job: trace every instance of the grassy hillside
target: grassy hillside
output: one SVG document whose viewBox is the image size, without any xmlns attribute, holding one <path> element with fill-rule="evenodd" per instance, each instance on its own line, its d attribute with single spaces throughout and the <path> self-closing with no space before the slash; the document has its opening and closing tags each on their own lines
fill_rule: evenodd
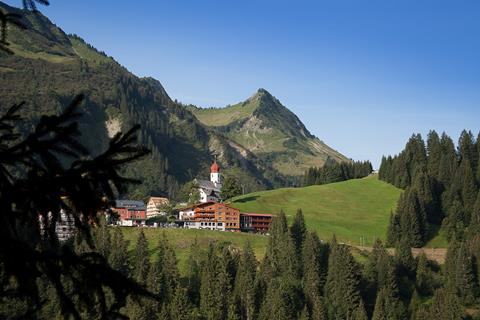
<svg viewBox="0 0 480 320">
<path fill-rule="evenodd" d="M 178 261 L 179 261 L 179 268 L 181 272 L 185 271 L 186 264 L 190 251 L 191 244 L 197 239 L 197 241 L 202 250 L 206 249 L 209 243 L 215 241 L 227 243 L 238 249 L 242 249 L 246 242 L 249 241 L 254 251 L 256 256 L 259 260 L 263 258 L 268 239 L 267 236 L 253 234 L 241 233 L 224 232 L 205 230 L 172 229 L 142 228 L 149 243 L 149 247 L 152 258 L 155 258 L 157 243 L 164 233 L 175 249 Z M 134 250 L 135 245 L 140 228 L 122 228 L 126 239 L 130 241 L 129 249 Z"/>
<path fill-rule="evenodd" d="M 366 237 L 366 244 L 370 246 L 375 238 L 385 239 L 386 232 L 389 221 L 390 212 L 394 209 L 401 191 L 393 186 L 377 179 L 376 175 L 362 179 L 358 179 L 324 185 L 301 188 L 288 188 L 252 193 L 232 199 L 232 205 L 246 212 L 278 213 L 282 208 L 290 220 L 299 207 L 303 210 L 308 228 L 316 230 L 322 239 L 327 240 L 335 234 L 340 241 L 356 244 L 360 244 L 360 237 Z"/>
<path fill-rule="evenodd" d="M 275 169 L 284 174 L 298 177 L 303 175 L 305 170 L 313 166 L 322 166 L 328 158 L 338 161 L 350 161 L 345 157 L 311 134 L 296 115 L 292 113 L 289 109 L 282 105 L 280 101 L 264 89 L 259 89 L 255 94 L 243 102 L 223 108 L 212 108 L 204 109 L 190 106 L 189 110 L 196 116 L 199 121 L 225 136 L 267 162 L 272 164 Z"/>
</svg>

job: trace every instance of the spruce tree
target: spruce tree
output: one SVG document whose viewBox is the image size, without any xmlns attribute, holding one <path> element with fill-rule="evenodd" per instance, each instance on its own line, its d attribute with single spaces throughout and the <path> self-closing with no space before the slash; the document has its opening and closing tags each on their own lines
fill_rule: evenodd
<svg viewBox="0 0 480 320">
<path fill-rule="evenodd" d="M 187 291 L 179 286 L 176 289 L 174 296 L 173 294 L 173 299 L 170 303 L 169 311 L 170 319 L 179 320 L 189 320 L 194 318 L 193 313 L 193 308 L 188 298 Z"/>
<path fill-rule="evenodd" d="M 328 256 L 329 250 L 327 245 L 323 245 L 315 232 L 307 232 L 305 242 L 303 248 L 303 288 L 306 302 L 311 312 L 314 303 L 321 295 L 322 297 L 327 276 L 328 268 Z"/>
<path fill-rule="evenodd" d="M 413 257 L 411 248 L 407 239 L 403 239 L 396 243 L 395 250 L 395 259 L 398 267 L 401 273 L 409 275 L 412 275 L 416 268 L 416 263 Z"/>
<path fill-rule="evenodd" d="M 218 257 L 216 254 L 214 245 L 210 242 L 207 253 L 203 262 L 202 267 L 200 290 L 200 311 L 204 318 L 208 320 L 224 320 L 227 314 L 226 305 L 223 304 L 223 299 L 225 292 L 223 292 L 219 281 L 220 281 L 218 271 L 220 265 Z"/>
<path fill-rule="evenodd" d="M 299 258 L 301 257 L 302 247 L 305 240 L 306 234 L 306 227 L 304 217 L 301 209 L 298 209 L 295 216 L 292 224 L 290 228 L 290 232 L 295 246 L 295 249 Z"/>
<path fill-rule="evenodd" d="M 192 305 L 199 306 L 200 296 L 201 271 L 200 260 L 201 251 L 200 249 L 196 237 L 195 240 L 190 247 L 190 253 L 187 260 L 187 268 L 186 266 L 187 274 L 187 294 Z"/>
<path fill-rule="evenodd" d="M 122 232 L 121 228 L 114 228 L 112 239 L 112 245 L 110 254 L 109 259 L 109 263 L 112 268 L 120 272 L 126 276 L 130 275 L 129 274 L 129 267 L 128 246 L 128 242 L 124 240 L 123 232 Z"/>
<path fill-rule="evenodd" d="M 149 260 L 148 243 L 143 230 L 140 230 L 137 241 L 134 254 L 133 265 L 133 269 L 132 274 L 134 279 L 141 284 L 145 284 L 148 275 L 150 262 Z"/>
<path fill-rule="evenodd" d="M 329 317 L 340 319 L 347 319 L 352 318 L 358 306 L 362 300 L 360 293 L 360 281 L 361 279 L 360 268 L 349 251 L 349 248 L 344 245 L 341 245 L 333 241 L 331 245 L 331 252 L 329 257 L 327 281 L 326 286 L 326 298 Z"/>
<path fill-rule="evenodd" d="M 451 185 L 457 166 L 457 157 L 454 144 L 451 138 L 443 132 L 441 140 L 442 155 L 440 159 L 439 176 L 439 181 L 443 187 L 445 189 Z"/>
<path fill-rule="evenodd" d="M 439 181 L 440 171 L 440 162 L 442 154 L 442 149 L 439 136 L 436 131 L 433 130 L 429 132 L 427 140 L 427 167 L 428 175 L 433 178 L 437 181 Z"/>
<path fill-rule="evenodd" d="M 464 313 L 461 306 L 460 302 L 457 296 L 445 289 L 439 289 L 435 291 L 434 297 L 432 303 L 429 308 L 429 319 L 448 320 L 459 319 L 463 319 Z"/>
<path fill-rule="evenodd" d="M 435 282 L 432 272 L 429 266 L 427 257 L 423 252 L 418 258 L 417 268 L 416 273 L 416 280 L 415 285 L 417 292 L 424 296 L 432 295 L 433 293 Z"/>
<path fill-rule="evenodd" d="M 320 297 L 318 297 L 314 299 L 310 318 L 313 320 L 327 320 L 327 312 L 324 301 L 324 298 Z"/>
<path fill-rule="evenodd" d="M 235 289 L 234 294 L 237 299 L 239 312 L 241 319 L 251 320 L 254 319 L 255 313 L 255 293 L 253 284 L 255 284 L 257 263 L 254 253 L 249 242 L 247 242 L 244 248 L 241 256 L 235 281 Z"/>
</svg>

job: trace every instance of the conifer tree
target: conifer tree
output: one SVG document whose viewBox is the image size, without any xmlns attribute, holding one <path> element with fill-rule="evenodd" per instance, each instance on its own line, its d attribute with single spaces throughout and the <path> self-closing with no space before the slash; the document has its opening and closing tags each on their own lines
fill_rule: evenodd
<svg viewBox="0 0 480 320">
<path fill-rule="evenodd" d="M 210 242 L 205 259 L 203 262 L 202 267 L 200 290 L 200 311 L 204 318 L 210 320 L 221 320 L 226 318 L 227 313 L 226 307 L 223 303 L 223 298 L 226 292 L 223 292 L 219 282 L 218 270 L 220 266 L 219 260 L 216 254 L 214 245 Z"/>
<path fill-rule="evenodd" d="M 335 239 L 331 245 L 331 252 L 329 257 L 327 281 L 326 286 L 326 298 L 329 317 L 339 319 L 348 319 L 352 318 L 358 306 L 362 300 L 360 293 L 360 281 L 361 277 L 359 266 L 350 253 L 348 247 L 338 244 Z"/>
<path fill-rule="evenodd" d="M 108 259 L 112 247 L 111 242 L 111 236 L 109 228 L 106 226 L 106 222 L 104 218 L 100 222 L 98 227 L 93 229 L 93 236 L 95 244 L 96 252 L 100 253 L 104 258 Z"/>
<path fill-rule="evenodd" d="M 475 278 L 475 273 L 473 265 L 471 256 L 466 243 L 462 241 L 456 253 L 455 270 L 454 274 L 455 278 L 455 285 L 456 291 L 459 297 L 466 303 L 472 303 L 475 299 L 477 288 Z"/>
<path fill-rule="evenodd" d="M 273 218 L 273 220 L 269 230 L 270 236 L 265 256 L 261 266 L 261 273 L 263 280 L 267 282 L 274 277 L 282 275 L 287 275 L 295 278 L 299 278 L 300 268 L 300 264 L 297 258 L 294 244 L 288 228 L 285 214 L 281 211 L 279 215 Z"/>
<path fill-rule="evenodd" d="M 327 320 L 327 312 L 324 301 L 324 298 L 320 297 L 318 297 L 314 299 L 310 318 L 313 320 Z"/>
<path fill-rule="evenodd" d="M 368 320 L 368 318 L 367 314 L 365 310 L 364 304 L 362 300 L 360 300 L 360 302 L 358 306 L 356 308 L 353 314 L 352 319 L 355 320 Z"/>
<path fill-rule="evenodd" d="M 189 320 L 194 318 L 193 309 L 188 297 L 186 290 L 178 286 L 176 289 L 174 296 L 173 294 L 173 299 L 170 303 L 170 319 L 179 320 Z"/>
<path fill-rule="evenodd" d="M 448 320 L 459 319 L 463 319 L 464 312 L 463 311 L 458 297 L 454 294 L 445 289 L 439 289 L 435 291 L 435 292 L 432 304 L 428 307 L 429 313 L 429 319 Z"/>
<path fill-rule="evenodd" d="M 239 312 L 241 319 L 250 320 L 254 319 L 255 313 L 255 293 L 253 284 L 255 284 L 257 263 L 254 253 L 249 242 L 247 242 L 244 248 L 241 256 L 235 281 L 235 296 L 237 299 Z"/>
<path fill-rule="evenodd" d="M 110 254 L 109 259 L 109 263 L 112 268 L 120 272 L 126 276 L 130 275 L 129 274 L 128 246 L 128 242 L 124 240 L 123 232 L 122 232 L 121 228 L 114 228 L 112 239 L 112 245 Z"/>
<path fill-rule="evenodd" d="M 145 284 L 148 275 L 150 262 L 149 263 L 148 242 L 142 229 L 138 236 L 134 254 L 133 265 L 133 269 L 132 274 L 134 279 L 141 284 Z"/>
<path fill-rule="evenodd" d="M 442 154 L 442 149 L 439 136 L 436 131 L 433 130 L 429 132 L 427 140 L 427 167 L 428 175 L 433 178 L 437 181 L 439 181 L 440 173 L 440 162 Z"/>
<path fill-rule="evenodd" d="M 413 257 L 411 248 L 408 241 L 405 238 L 396 243 L 395 250 L 395 259 L 399 269 L 400 269 L 400 272 L 405 274 L 410 275 L 415 271 L 416 267 L 416 263 Z"/>
<path fill-rule="evenodd" d="M 472 239 L 476 235 L 480 234 L 480 190 L 477 195 L 475 203 L 472 211 L 472 215 L 470 220 L 470 224 L 468 228 L 468 238 Z"/>
<path fill-rule="evenodd" d="M 290 228 L 290 232 L 294 243 L 296 252 L 298 257 L 301 258 L 302 247 L 305 240 L 306 234 L 306 227 L 304 217 L 301 209 L 298 209 L 295 216 L 292 224 Z"/>
<path fill-rule="evenodd" d="M 441 153 L 442 155 L 440 159 L 439 176 L 439 181 L 443 187 L 445 189 L 451 185 L 456 170 L 457 164 L 457 157 L 454 144 L 451 138 L 443 132 L 441 139 L 441 147 L 442 149 Z"/>
<path fill-rule="evenodd" d="M 417 292 L 423 295 L 423 296 L 427 296 L 433 294 L 434 285 L 434 281 L 432 272 L 428 264 L 428 260 L 425 254 L 423 252 L 418 258 L 417 268 L 416 273 L 416 281 L 415 285 Z"/>
<path fill-rule="evenodd" d="M 294 319 L 301 306 L 298 294 L 298 289 L 288 277 L 277 277 L 271 281 L 268 287 L 265 299 L 259 314 L 259 319 L 262 320 L 276 319 L 281 320 Z"/>
<path fill-rule="evenodd" d="M 190 247 L 190 253 L 187 260 L 187 294 L 193 306 L 198 306 L 200 301 L 200 287 L 201 279 L 200 256 L 200 250 L 196 237 L 195 240 Z"/>
<path fill-rule="evenodd" d="M 304 265 L 303 269 L 303 288 L 306 301 L 310 311 L 313 313 L 312 309 L 315 301 L 321 296 L 322 296 L 327 276 L 328 268 L 328 246 L 321 243 L 316 233 L 314 232 L 307 232 L 305 242 L 303 248 L 303 261 Z"/>
</svg>

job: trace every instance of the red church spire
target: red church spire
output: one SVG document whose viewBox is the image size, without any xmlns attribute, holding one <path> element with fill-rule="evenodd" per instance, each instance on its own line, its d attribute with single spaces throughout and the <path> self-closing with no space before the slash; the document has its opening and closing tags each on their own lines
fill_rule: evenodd
<svg viewBox="0 0 480 320">
<path fill-rule="evenodd" d="M 215 159 L 213 163 L 211 166 L 211 173 L 219 173 L 220 169 L 220 168 L 217 163 Z"/>
</svg>

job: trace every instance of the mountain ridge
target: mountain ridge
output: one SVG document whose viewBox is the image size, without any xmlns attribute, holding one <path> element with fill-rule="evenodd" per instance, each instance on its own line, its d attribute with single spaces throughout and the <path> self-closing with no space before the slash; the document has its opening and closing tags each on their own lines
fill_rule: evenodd
<svg viewBox="0 0 480 320">
<path fill-rule="evenodd" d="M 16 54 L 0 58 L 0 93 L 4 99 L 0 109 L 4 110 L 10 105 L 24 100 L 29 103 L 23 114 L 28 121 L 22 129 L 25 133 L 43 114 L 60 113 L 74 95 L 82 92 L 87 96 L 82 106 L 84 113 L 80 126 L 85 134 L 80 138 L 95 154 L 104 149 L 112 135 L 119 130 L 125 130 L 139 122 L 142 126 L 138 140 L 152 150 L 152 155 L 129 167 L 126 174 L 140 179 L 144 182 L 142 186 L 130 191 L 129 196 L 138 197 L 149 195 L 168 195 L 175 198 L 181 184 L 195 177 L 208 176 L 208 167 L 216 154 L 225 173 L 237 176 L 247 192 L 297 184 L 300 177 L 290 176 L 275 168 L 267 158 L 259 156 L 221 131 L 204 124 L 192 113 L 190 108 L 172 100 L 160 82 L 152 77 L 137 77 L 108 55 L 90 45 L 76 34 L 68 35 L 43 15 L 22 11 L 26 23 L 29 28 L 25 31 L 19 31 L 14 27 L 9 29 L 11 48 Z M 0 3 L 1 8 L 6 11 L 20 10 Z"/>
<path fill-rule="evenodd" d="M 339 162 L 350 160 L 310 133 L 298 117 L 286 107 L 274 96 L 265 89 L 260 88 L 251 96 L 242 102 L 222 108 L 201 108 L 190 106 L 189 110 L 204 124 L 223 134 L 245 148 L 249 150 L 257 156 L 273 163 L 274 168 L 290 175 L 301 175 L 307 169 L 313 166 L 320 167 L 329 159 Z"/>
</svg>

